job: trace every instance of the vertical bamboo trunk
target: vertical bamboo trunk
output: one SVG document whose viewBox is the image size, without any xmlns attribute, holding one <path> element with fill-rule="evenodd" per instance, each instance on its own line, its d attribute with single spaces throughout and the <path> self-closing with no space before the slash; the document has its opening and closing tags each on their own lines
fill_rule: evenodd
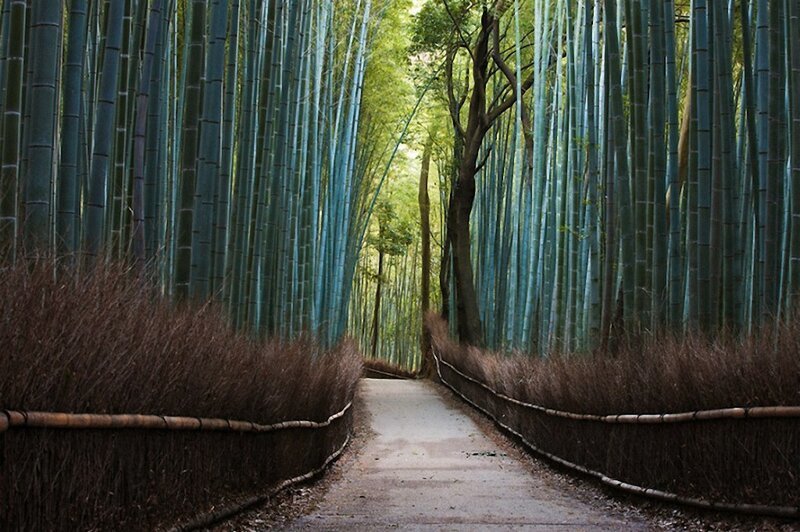
<svg viewBox="0 0 800 532">
<path fill-rule="evenodd" d="M 585 223 L 589 249 L 589 280 L 586 291 L 587 307 L 587 346 L 595 346 L 601 338 L 602 313 L 601 302 L 600 229 L 601 196 L 597 193 L 601 190 L 600 181 L 600 170 L 598 166 L 597 124 L 599 119 L 595 101 L 596 88 L 595 59 L 593 36 L 595 6 L 593 2 L 587 2 L 585 7 L 584 32 L 584 76 L 587 119 L 586 125 L 587 137 L 587 203 Z"/>
<path fill-rule="evenodd" d="M 789 95 L 791 128 L 790 126 L 791 165 L 789 182 L 791 191 L 791 231 L 790 254 L 790 273 L 789 292 L 787 300 L 787 307 L 796 313 L 795 307 L 800 308 L 800 51 L 797 47 L 790 44 L 787 48 L 790 58 L 790 90 Z M 797 2 L 787 1 L 788 28 L 787 43 L 800 43 L 800 6 Z"/>
<path fill-rule="evenodd" d="M 648 264 L 649 260 L 648 237 L 653 231 L 648 232 L 648 209 L 651 197 L 648 193 L 648 183 L 654 176 L 648 176 L 647 167 L 648 141 L 647 134 L 646 97 L 647 77 L 645 36 L 642 27 L 641 3 L 628 1 L 626 5 L 626 29 L 629 33 L 627 47 L 630 64 L 627 68 L 629 74 L 628 89 L 630 104 L 631 123 L 630 130 L 631 172 L 630 176 L 631 206 L 635 228 L 634 244 L 635 256 L 633 300 L 634 308 L 626 308 L 630 323 L 637 327 L 643 324 L 649 324 L 650 304 L 649 298 L 651 293 Z"/>
<path fill-rule="evenodd" d="M 756 86 L 754 91 L 756 95 L 758 170 L 758 182 L 756 196 L 757 211 L 756 218 L 756 238 L 757 260 L 754 276 L 754 294 L 755 306 L 753 310 L 754 320 L 761 321 L 770 314 L 767 282 L 772 279 L 767 257 L 771 252 L 766 241 L 774 242 L 774 238 L 767 235 L 768 194 L 769 124 L 769 68 L 770 60 L 769 37 L 769 1 L 759 0 L 757 5 L 756 28 Z"/>
<path fill-rule="evenodd" d="M 88 2 L 84 0 L 72 0 L 69 7 L 69 27 L 63 98 L 63 108 L 61 142 L 61 155 L 58 184 L 58 214 L 56 222 L 56 248 L 59 255 L 70 257 L 77 250 L 79 233 L 80 214 L 77 208 L 81 189 L 78 170 L 81 146 L 80 147 L 82 108 L 82 94 L 88 25 Z"/>
<path fill-rule="evenodd" d="M 199 0 L 193 0 L 187 5 L 188 35 L 185 39 L 184 57 L 185 63 L 185 80 L 182 88 L 183 114 L 180 152 L 180 181 L 178 199 L 179 206 L 177 223 L 175 269 L 175 287 L 177 299 L 187 299 L 190 294 L 190 279 L 192 260 L 193 225 L 196 189 L 196 169 L 197 161 L 199 118 L 201 103 L 201 81 L 203 69 L 203 45 L 205 33 L 206 11 L 206 2 Z"/>
<path fill-rule="evenodd" d="M 664 5 L 667 107 L 669 131 L 667 170 L 669 204 L 668 209 L 669 227 L 668 272 L 668 323 L 674 331 L 682 325 L 681 281 L 683 277 L 682 273 L 680 207 L 681 200 L 680 161 L 680 149 L 681 131 L 679 127 L 678 102 L 678 86 L 676 78 L 674 4 L 673 0 L 668 0 Z"/>
<path fill-rule="evenodd" d="M 112 150 L 112 160 L 107 192 L 108 216 L 106 227 L 108 251 L 119 260 L 126 256 L 128 249 L 128 243 L 126 222 L 129 205 L 125 203 L 129 188 L 127 169 L 129 152 L 128 145 L 128 109 L 132 100 L 131 75 L 131 57 L 133 26 L 133 0 L 116 0 L 125 4 L 122 26 L 121 48 L 119 52 L 119 68 L 115 122 Z"/>
<path fill-rule="evenodd" d="M 711 144 L 711 99 L 709 82 L 710 76 L 708 21 L 708 12 L 705 0 L 697 0 L 694 5 L 693 24 L 693 49 L 695 61 L 693 65 L 695 72 L 693 77 L 695 93 L 695 116 L 692 121 L 696 124 L 694 133 L 696 168 L 692 168 L 690 182 L 696 183 L 696 220 L 689 220 L 696 224 L 697 240 L 697 250 L 694 279 L 695 284 L 690 288 L 690 298 L 695 301 L 691 306 L 696 309 L 696 324 L 705 329 L 713 328 L 711 321 L 711 240 L 712 205 Z"/>
<path fill-rule="evenodd" d="M 3 104 L 3 137 L 2 166 L 0 170 L 0 253 L 9 255 L 11 261 L 15 260 L 17 248 L 17 236 L 19 224 L 18 215 L 18 194 L 20 163 L 21 127 L 23 83 L 25 67 L 25 54 L 26 2 L 22 0 L 10 0 L 8 13 L 9 21 L 7 26 L 9 34 L 9 43 L 5 63 L 5 88 Z"/>
<path fill-rule="evenodd" d="M 221 156 L 221 134 L 223 91 L 223 81 L 225 61 L 225 43 L 227 28 L 228 0 L 215 0 L 208 11 L 209 25 L 209 32 L 206 37 L 206 44 L 202 114 L 200 129 L 196 190 L 194 196 L 194 213 L 192 221 L 191 269 L 190 280 L 190 298 L 202 301 L 211 297 L 211 277 L 213 226 L 215 211 L 215 191 L 219 183 L 219 168 Z"/>
<path fill-rule="evenodd" d="M 382 289 L 384 274 L 384 263 L 385 255 L 382 249 L 378 249 L 378 266 L 376 280 L 376 285 L 374 301 L 374 306 L 372 326 L 372 332 L 370 350 L 370 355 L 372 359 L 377 359 L 380 327 L 381 303 Z"/>
<path fill-rule="evenodd" d="M 749 285 L 750 298 L 752 302 L 745 308 L 740 300 L 739 319 L 742 326 L 753 313 L 759 315 L 761 302 L 759 294 L 760 285 L 758 264 L 760 253 L 760 210 L 758 190 L 760 189 L 760 166 L 756 109 L 756 83 L 754 77 L 754 66 L 752 58 L 752 53 L 749 6 L 743 2 L 740 8 L 740 16 L 742 31 L 743 71 L 743 87 L 744 97 L 742 102 L 744 115 L 743 128 L 747 136 L 746 140 L 747 154 L 744 165 L 747 173 L 743 175 L 743 189 L 750 192 L 753 197 L 752 206 L 744 209 L 742 215 L 755 226 L 754 250 Z M 750 223 L 744 223 L 740 235 L 740 239 L 749 241 L 752 237 L 748 229 Z"/>
<path fill-rule="evenodd" d="M 88 200 L 85 207 L 86 217 L 86 226 L 84 232 L 84 250 L 90 261 L 103 251 L 105 240 L 107 192 L 109 181 L 109 168 L 115 119 L 117 111 L 117 90 L 120 61 L 120 52 L 122 44 L 122 25 L 125 12 L 123 2 L 110 2 L 108 14 L 102 64 L 99 74 L 98 99 L 95 112 L 94 135 L 88 190 Z"/>
<path fill-rule="evenodd" d="M 665 81 L 665 53 L 666 43 L 664 27 L 664 8 L 658 0 L 654 0 L 649 4 L 650 11 L 651 67 L 650 76 L 649 129 L 650 133 L 649 146 L 648 175 L 653 187 L 653 207 L 651 215 L 652 233 L 652 275 L 650 283 L 651 289 L 651 329 L 657 330 L 665 323 L 664 316 L 665 307 L 667 264 L 667 213 L 666 209 L 667 155 L 665 134 L 666 128 L 666 110 L 663 104 L 667 99 L 667 85 Z"/>
<path fill-rule="evenodd" d="M 24 177 L 25 205 L 25 218 L 23 228 L 25 248 L 29 252 L 49 252 L 52 240 L 51 208 L 52 188 L 55 182 L 55 142 L 57 107 L 57 84 L 62 18 L 61 4 L 56 2 L 37 2 L 33 7 L 33 18 L 31 22 L 32 70 L 28 95 L 31 112 L 28 123 L 29 128 L 25 150 L 27 161 Z"/>
<path fill-rule="evenodd" d="M 150 88 L 153 82 L 152 78 L 154 55 L 162 21 L 163 0 L 154 0 L 150 7 L 148 26 L 136 105 L 136 119 L 134 137 L 134 171 L 133 194 L 133 224 L 132 235 L 134 260 L 140 263 L 144 262 L 146 258 L 145 217 L 145 205 L 148 200 L 154 202 L 155 198 L 145 198 L 145 151 L 148 111 L 150 103 Z"/>
<path fill-rule="evenodd" d="M 606 60 L 607 68 L 606 75 L 609 83 L 607 96 L 610 100 L 609 120 L 607 136 L 608 164 L 607 174 L 609 181 L 616 178 L 613 193 L 609 192 L 608 196 L 614 199 L 616 204 L 611 208 L 618 211 L 621 259 L 623 303 L 624 314 L 626 318 L 635 308 L 634 296 L 635 270 L 634 272 L 635 251 L 633 214 L 630 207 L 630 178 L 628 170 L 627 156 L 624 150 L 625 129 L 620 75 L 621 71 L 619 45 L 616 24 L 616 10 L 612 1 L 606 0 L 605 6 L 606 26 Z M 613 278 L 609 272 L 606 276 L 607 291 L 606 300 L 606 324 L 603 336 L 608 337 L 613 313 L 617 312 L 611 302 L 614 295 Z M 617 250 L 607 248 L 607 261 L 613 261 Z M 611 215 L 607 214 L 607 225 Z M 611 233 L 607 228 L 607 239 Z"/>
<path fill-rule="evenodd" d="M 732 31 L 729 18 L 724 10 L 714 4 L 715 50 L 715 63 L 717 71 L 715 78 L 715 98 L 719 111 L 718 126 L 715 126 L 715 147 L 719 146 L 720 158 L 716 163 L 715 171 L 722 183 L 721 205 L 723 221 L 722 236 L 722 250 L 714 259 L 716 268 L 722 268 L 722 273 L 717 290 L 722 292 L 719 307 L 722 313 L 718 324 L 734 326 L 739 324 L 738 316 L 741 303 L 742 269 L 742 259 L 738 249 L 737 237 L 739 230 L 737 219 L 741 206 L 737 178 L 740 174 L 736 162 L 734 148 L 736 144 L 734 86 L 732 74 Z"/>
<path fill-rule="evenodd" d="M 778 317 L 780 313 L 779 307 L 781 288 L 783 220 L 781 215 L 784 204 L 784 188 L 786 160 L 785 140 L 786 126 L 785 58 L 787 52 L 784 39 L 784 2 L 769 2 L 769 45 L 768 81 L 769 91 L 767 112 L 768 118 L 766 200 L 767 206 L 765 257 L 765 319 Z"/>
<path fill-rule="evenodd" d="M 235 254 L 228 248 L 231 240 L 230 236 L 234 224 L 230 223 L 232 212 L 230 202 L 234 173 L 235 124 L 236 120 L 237 104 L 242 95 L 238 89 L 239 73 L 239 36 L 240 4 L 239 0 L 232 0 L 228 40 L 232 44 L 228 46 L 228 51 L 225 84 L 224 111 L 222 134 L 222 149 L 220 167 L 219 199 L 215 224 L 214 255 L 214 269 L 212 288 L 223 292 L 223 301 L 226 306 L 230 304 L 231 281 L 230 277 L 231 263 Z"/>
</svg>

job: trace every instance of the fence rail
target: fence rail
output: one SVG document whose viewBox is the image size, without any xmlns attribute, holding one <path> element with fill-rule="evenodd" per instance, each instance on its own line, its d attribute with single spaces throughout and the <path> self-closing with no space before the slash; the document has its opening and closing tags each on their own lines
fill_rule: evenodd
<svg viewBox="0 0 800 532">
<path fill-rule="evenodd" d="M 370 368 L 365 366 L 363 372 L 366 374 L 371 374 L 369 373 L 380 375 L 390 379 L 407 380 L 411 379 L 413 377 L 410 377 L 386 371 Z"/>
<path fill-rule="evenodd" d="M 87 414 L 7 410 L 0 411 L 0 433 L 16 428 L 91 429 L 146 429 L 202 431 L 221 431 L 263 433 L 293 428 L 304 428 L 311 429 L 328 427 L 335 420 L 344 416 L 351 407 L 353 402 L 348 402 L 344 408 L 321 422 L 302 420 L 286 421 L 267 425 L 246 421 L 215 418 L 130 414 Z"/>
<path fill-rule="evenodd" d="M 437 357 L 437 361 L 446 366 L 463 378 L 472 382 L 488 391 L 496 397 L 513 404 L 543 413 L 550 416 L 559 417 L 572 420 L 591 421 L 606 423 L 635 424 L 676 423 L 725 419 L 770 418 L 800 418 L 800 406 L 741 407 L 701 410 L 687 412 L 658 414 L 619 414 L 603 415 L 583 414 L 563 411 L 521 401 L 496 391 L 484 383 L 464 373 L 448 362 Z"/>
</svg>

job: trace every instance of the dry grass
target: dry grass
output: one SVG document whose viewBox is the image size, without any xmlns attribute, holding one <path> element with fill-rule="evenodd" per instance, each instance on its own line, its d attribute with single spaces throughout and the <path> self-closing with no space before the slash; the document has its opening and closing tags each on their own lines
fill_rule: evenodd
<svg viewBox="0 0 800 532">
<path fill-rule="evenodd" d="M 294 342 L 269 341 L 262 344 L 232 330 L 214 308 L 176 307 L 154 296 L 152 290 L 134 281 L 118 267 L 104 268 L 87 277 L 63 276 L 55 280 L 50 263 L 39 263 L 30 270 L 21 267 L 4 273 L 0 280 L 0 300 L 4 301 L 0 317 L 0 341 L 5 355 L 0 359 L 0 386 L 3 409 L 104 413 L 143 413 L 243 419 L 265 423 L 310 416 L 323 418 L 339 409 L 351 394 L 361 364 L 354 347 L 349 341 L 328 354 L 307 337 Z"/>
<path fill-rule="evenodd" d="M 370 359 L 364 358 L 363 363 L 365 376 L 375 378 L 387 378 L 416 379 L 419 375 L 398 365 L 390 363 L 386 361 L 378 359 Z"/>
<path fill-rule="evenodd" d="M 236 419 L 268 424 L 289 419 L 323 420 L 340 409 L 352 398 L 361 370 L 361 358 L 354 343 L 348 340 L 328 351 L 311 340 L 257 342 L 232 330 L 215 308 L 176 307 L 159 297 L 154 289 L 135 279 L 122 266 L 100 267 L 84 277 L 63 273 L 56 279 L 52 262 L 43 261 L 5 270 L 0 277 L 0 347 L 0 409 L 70 412 L 155 414 Z M 177 519 L 182 513 L 199 512 L 218 501 L 222 492 L 232 494 L 265 489 L 268 485 L 308 469 L 344 440 L 350 420 L 349 416 L 327 430 L 291 431 L 275 436 L 182 433 L 169 434 L 159 431 L 90 431 L 12 430 L 0 436 L 0 528 L 93 528 L 120 522 L 147 529 L 160 519 Z"/>
<path fill-rule="evenodd" d="M 458 345 L 449 338 L 446 326 L 439 317 L 429 316 L 427 323 L 433 334 L 433 342 L 438 353 L 470 375 L 511 396 L 524 401 L 570 412 L 594 414 L 645 413 L 666 413 L 741 406 L 800 405 L 800 320 L 789 322 L 744 340 L 728 338 L 710 339 L 701 335 L 678 336 L 665 334 L 633 341 L 613 355 L 602 354 L 572 355 L 556 354 L 546 358 L 520 356 L 514 357 Z"/>
</svg>

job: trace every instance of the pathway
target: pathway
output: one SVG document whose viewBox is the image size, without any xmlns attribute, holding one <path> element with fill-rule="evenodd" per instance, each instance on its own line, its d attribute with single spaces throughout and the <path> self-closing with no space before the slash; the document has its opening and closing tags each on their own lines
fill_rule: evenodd
<svg viewBox="0 0 800 532">
<path fill-rule="evenodd" d="M 342 480 L 332 486 L 315 512 L 294 522 L 291 529 L 340 530 L 611 530 L 647 528 L 641 523 L 626 523 L 569 496 L 535 478 L 519 463 L 498 450 L 496 444 L 483 434 L 469 417 L 447 405 L 430 384 L 412 381 L 363 379 L 361 391 L 372 417 L 374 436 L 364 447 Z"/>
</svg>

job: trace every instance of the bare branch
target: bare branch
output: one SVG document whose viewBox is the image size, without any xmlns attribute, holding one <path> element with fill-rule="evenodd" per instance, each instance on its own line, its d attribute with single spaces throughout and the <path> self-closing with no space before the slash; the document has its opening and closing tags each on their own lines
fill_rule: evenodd
<svg viewBox="0 0 800 532">
<path fill-rule="evenodd" d="M 456 49 L 448 51 L 445 59 L 446 81 L 446 86 L 449 106 L 448 107 L 454 127 L 457 133 L 461 138 L 465 138 L 465 132 L 461 123 L 460 112 L 466 97 L 466 90 L 458 100 L 454 92 L 454 81 L 453 66 L 455 58 Z"/>
<path fill-rule="evenodd" d="M 485 151 L 484 157 L 482 159 L 480 163 L 476 165 L 475 171 L 476 175 L 486 164 L 489 158 L 494 147 L 494 144 L 490 144 Z"/>
<path fill-rule="evenodd" d="M 456 19 L 450 8 L 449 4 L 447 0 L 442 0 L 446 11 L 451 20 L 452 21 L 457 33 L 463 47 L 466 48 L 471 57 L 474 62 L 475 59 L 472 52 L 470 46 L 470 42 L 466 39 L 461 30 L 460 24 Z"/>
<path fill-rule="evenodd" d="M 516 89 L 518 81 L 515 72 L 505 61 L 500 51 L 499 21 L 495 19 L 493 31 L 493 45 L 492 58 L 497 67 L 504 75 L 509 82 L 509 86 L 513 89 L 512 94 L 507 97 L 502 103 L 495 107 L 494 104 L 491 111 L 487 114 L 484 126 L 487 130 L 496 119 L 515 104 L 517 97 L 517 93 Z M 533 73 L 531 73 L 527 79 L 522 84 L 519 91 L 522 95 L 529 90 L 533 82 Z M 526 117 L 528 111 L 523 107 L 523 124 L 527 130 L 528 126 L 524 122 L 529 122 L 529 117 Z"/>
</svg>

